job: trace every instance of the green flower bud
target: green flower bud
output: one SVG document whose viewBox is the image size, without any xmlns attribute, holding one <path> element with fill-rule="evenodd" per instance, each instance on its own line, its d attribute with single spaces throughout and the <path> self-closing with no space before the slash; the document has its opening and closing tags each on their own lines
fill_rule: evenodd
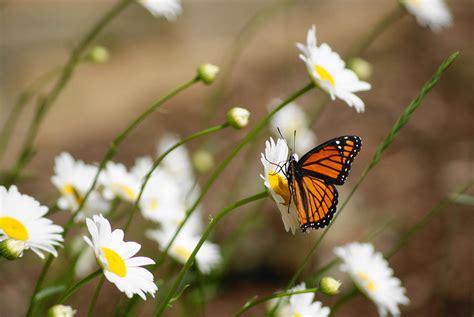
<svg viewBox="0 0 474 317">
<path fill-rule="evenodd" d="M 231 109 L 230 109 L 227 114 L 227 120 L 229 124 L 233 127 L 237 129 L 240 129 L 246 127 L 248 123 L 249 119 L 250 113 L 247 109 L 239 107 L 235 107 Z"/>
<path fill-rule="evenodd" d="M 94 46 L 89 52 L 88 57 L 90 61 L 97 64 L 101 64 L 106 62 L 108 61 L 110 56 L 109 52 L 107 48 L 103 46 Z"/>
<path fill-rule="evenodd" d="M 55 305 L 48 310 L 48 316 L 51 317 L 73 317 L 76 313 L 76 309 L 75 311 L 72 307 L 63 305 Z"/>
<path fill-rule="evenodd" d="M 198 77 L 204 84 L 209 85 L 214 81 L 219 71 L 219 67 L 211 64 L 201 64 L 198 68 Z"/>
<path fill-rule="evenodd" d="M 341 285 L 341 282 L 331 277 L 323 277 L 320 282 L 320 288 L 323 293 L 329 296 L 333 296 L 339 293 L 339 289 Z"/>
<path fill-rule="evenodd" d="M 7 259 L 8 260 L 14 260 L 23 256 L 23 252 L 27 247 L 27 246 L 24 241 L 9 238 L 0 242 L 0 255 Z"/>
<path fill-rule="evenodd" d="M 353 58 L 349 60 L 348 64 L 348 68 L 354 71 L 358 77 L 358 78 L 362 80 L 366 80 L 370 78 L 372 74 L 372 65 L 368 62 L 365 60 L 361 58 Z"/>
<path fill-rule="evenodd" d="M 201 173 L 204 173 L 210 170 L 214 165 L 215 164 L 214 159 L 211 153 L 205 150 L 199 150 L 193 154 L 192 158 L 192 162 L 197 171 Z"/>
</svg>

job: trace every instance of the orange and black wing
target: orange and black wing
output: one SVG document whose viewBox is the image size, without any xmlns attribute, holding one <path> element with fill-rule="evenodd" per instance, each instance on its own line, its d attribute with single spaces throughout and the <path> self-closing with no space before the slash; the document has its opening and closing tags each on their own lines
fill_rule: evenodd
<svg viewBox="0 0 474 317">
<path fill-rule="evenodd" d="M 292 183 L 293 197 L 296 207 L 300 224 L 300 228 L 304 232 L 309 228 L 315 228 L 313 229 L 323 228 L 328 225 L 333 216 L 336 211 L 336 206 L 338 202 L 338 193 L 334 185 L 330 184 L 323 180 L 310 176 L 303 176 L 300 180 L 293 179 Z"/>
<path fill-rule="evenodd" d="M 328 141 L 320 145 L 307 153 L 298 161 L 298 165 L 302 170 L 303 175 L 307 175 L 322 179 L 331 184 L 340 185 L 344 184 L 349 172 L 352 163 L 355 157 L 359 153 L 361 146 L 361 139 L 357 136 L 342 136 Z"/>
</svg>

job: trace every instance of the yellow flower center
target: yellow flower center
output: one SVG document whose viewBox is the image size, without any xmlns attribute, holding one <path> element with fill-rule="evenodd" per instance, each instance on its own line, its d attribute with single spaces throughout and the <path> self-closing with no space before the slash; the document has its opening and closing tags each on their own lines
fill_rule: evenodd
<svg viewBox="0 0 474 317">
<path fill-rule="evenodd" d="M 134 200 L 135 200 L 137 196 L 135 192 L 132 188 L 128 186 L 123 184 L 115 183 L 113 186 L 120 192 L 128 199 L 133 201 Z"/>
<path fill-rule="evenodd" d="M 127 269 L 125 263 L 121 257 L 114 251 L 108 248 L 103 247 L 101 250 L 107 262 L 108 266 L 106 269 L 111 272 L 121 277 L 125 277 L 127 272 Z"/>
<path fill-rule="evenodd" d="M 292 317 L 302 317 L 302 316 L 299 312 L 295 312 Z"/>
<path fill-rule="evenodd" d="M 72 195 L 74 198 L 77 204 L 79 204 L 82 202 L 82 198 L 79 194 L 77 190 L 71 185 L 70 184 L 66 184 L 65 186 L 64 184 L 63 190 L 64 194 Z"/>
<path fill-rule="evenodd" d="M 290 193 L 287 180 L 279 174 L 273 171 L 269 171 L 268 176 L 269 183 L 272 190 L 278 195 L 282 197 L 284 201 L 283 205 L 288 205 L 290 200 Z"/>
<path fill-rule="evenodd" d="M 314 68 L 316 72 L 319 76 L 321 80 L 328 81 L 332 87 L 335 87 L 335 81 L 334 79 L 328 71 L 327 73 L 327 70 L 321 66 L 315 64 L 314 67 Z"/>
<path fill-rule="evenodd" d="M 190 250 L 182 246 L 177 246 L 174 248 L 176 253 L 181 257 L 187 260 L 191 256 L 192 252 L 188 251 Z"/>
<path fill-rule="evenodd" d="M 374 282 L 366 273 L 362 272 L 358 272 L 357 275 L 360 279 L 366 283 L 366 288 L 370 291 L 375 291 L 376 289 L 375 283 Z"/>
<path fill-rule="evenodd" d="M 13 218 L 9 217 L 0 217 L 0 229 L 10 238 L 23 241 L 27 241 L 29 238 L 29 234 L 25 226 L 19 221 Z"/>
</svg>

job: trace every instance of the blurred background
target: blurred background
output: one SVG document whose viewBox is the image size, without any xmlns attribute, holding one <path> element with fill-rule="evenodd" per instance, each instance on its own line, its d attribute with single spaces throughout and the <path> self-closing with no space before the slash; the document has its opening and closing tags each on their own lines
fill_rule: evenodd
<svg viewBox="0 0 474 317">
<path fill-rule="evenodd" d="M 189 144 L 190 153 L 205 149 L 219 162 L 269 108 L 269 103 L 275 98 L 284 98 L 308 82 L 305 65 L 299 60 L 295 42 L 305 42 L 307 29 L 315 23 L 319 42 L 326 42 L 343 56 L 379 21 L 396 7 L 396 1 L 305 0 L 300 1 L 252 0 L 189 0 L 183 2 L 183 14 L 173 22 L 155 18 L 140 5 L 133 4 L 106 28 L 95 43 L 109 48 L 110 60 L 104 64 L 83 63 L 48 114 L 36 140 L 37 153 L 25 171 L 26 179 L 18 184 L 20 191 L 32 195 L 48 206 L 53 204 L 58 194 L 50 182 L 55 156 L 64 150 L 87 162 L 100 161 L 109 143 L 133 118 L 171 89 L 194 76 L 197 65 L 207 62 L 222 66 L 221 74 L 212 86 L 197 85 L 176 97 L 145 121 L 121 146 L 115 160 L 131 167 L 136 157 L 155 154 L 157 141 L 167 131 L 182 137 L 225 120 L 225 114 L 232 106 L 241 105 L 251 110 L 251 126 L 241 131 L 227 130 Z M 441 199 L 473 175 L 474 100 L 472 96 L 474 69 L 473 4 L 471 0 L 449 1 L 454 20 L 453 26 L 438 33 L 419 26 L 413 16 L 407 14 L 385 31 L 361 56 L 372 64 L 371 91 L 358 94 L 366 104 L 366 112 L 360 115 L 340 101 L 328 103 L 311 127 L 321 142 L 342 134 L 357 134 L 363 139 L 363 147 L 346 185 L 339 189 L 342 202 L 383 138 L 404 109 L 443 60 L 458 49 L 461 55 L 420 107 L 389 149 L 378 166 L 371 172 L 326 238 L 304 274 L 308 280 L 318 268 L 334 259 L 333 247 L 353 241 L 358 241 L 389 223 L 373 243 L 379 251 L 387 251 L 407 229 L 418 221 Z M 236 245 L 222 280 L 212 280 L 207 307 L 190 314 L 179 303 L 167 312 L 169 316 L 190 315 L 229 316 L 254 295 L 266 295 L 283 288 L 321 232 L 292 235 L 285 232 L 276 206 L 269 198 L 238 210 L 219 226 L 213 240 L 219 243 L 229 239 L 237 225 L 245 223 L 244 232 Z M 462 204 L 451 204 L 389 261 L 405 288 L 412 304 L 402 308 L 403 316 L 469 316 L 473 311 L 474 277 L 473 208 Z M 30 83 L 55 67 L 63 65 L 76 42 L 114 2 L 106 1 L 5 0 L 0 2 L 1 90 L 0 126 L 4 123 L 18 96 Z M 260 154 L 264 147 L 264 139 L 276 134 L 268 128 L 255 143 L 244 149 L 211 189 L 204 201 L 205 212 L 212 214 L 228 203 L 262 190 Z M 22 314 L 41 267 L 40 259 L 29 253 L 25 262 L 0 263 L 0 316 L 18 316 Z M 25 110 L 15 131 L 8 151 L 0 163 L 3 171 L 13 164 L 33 114 L 33 101 Z M 338 311 L 337 316 L 377 316 L 376 307 L 360 295 Z M 113 315 L 116 303 L 124 296 L 107 282 L 97 305 L 97 316 Z M 144 244 L 143 255 L 157 257 L 157 245 L 142 236 L 148 224 L 138 216 L 126 238 Z M 324 100 L 323 94 L 315 89 L 296 102 L 310 113 Z M 91 283 L 85 296 L 74 296 L 69 303 L 83 313 L 95 284 Z M 343 289 L 350 289 L 350 282 L 334 268 L 330 273 L 343 281 Z M 61 211 L 54 216 L 55 222 L 64 223 L 70 214 Z M 329 306 L 338 300 L 317 295 L 316 299 Z M 197 301 L 192 287 L 185 295 L 185 301 Z M 248 316 L 262 316 L 264 306 L 249 311 Z M 151 304 L 141 307 L 139 315 L 146 316 Z M 198 182 L 205 181 L 210 172 L 199 173 Z M 54 264 L 55 270 L 68 263 L 63 259 Z"/>
</svg>

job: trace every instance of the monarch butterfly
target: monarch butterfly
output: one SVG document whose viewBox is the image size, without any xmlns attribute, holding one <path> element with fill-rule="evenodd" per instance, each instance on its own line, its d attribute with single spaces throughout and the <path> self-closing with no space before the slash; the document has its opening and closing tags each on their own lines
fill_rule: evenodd
<svg viewBox="0 0 474 317">
<path fill-rule="evenodd" d="M 293 153 L 288 160 L 284 173 L 288 181 L 288 186 L 291 198 L 295 203 L 301 230 L 304 232 L 309 228 L 318 229 L 327 226 L 335 213 L 338 200 L 338 193 L 334 185 L 343 185 L 349 173 L 350 168 L 355 156 L 359 153 L 361 146 L 361 139 L 357 136 L 346 136 L 341 136 L 330 140 L 314 148 L 308 152 L 298 161 Z"/>
</svg>

